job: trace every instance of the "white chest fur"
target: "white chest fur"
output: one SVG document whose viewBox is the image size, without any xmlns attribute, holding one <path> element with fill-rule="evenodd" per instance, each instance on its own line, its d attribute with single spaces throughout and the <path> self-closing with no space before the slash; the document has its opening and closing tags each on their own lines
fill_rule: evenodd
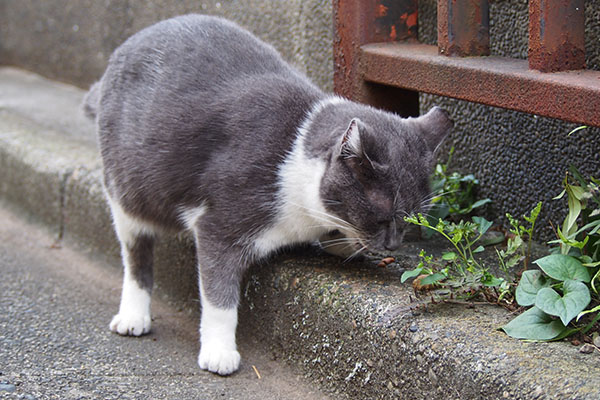
<svg viewBox="0 0 600 400">
<path fill-rule="evenodd" d="M 256 256 L 261 257 L 283 246 L 299 243 L 315 241 L 322 235 L 339 227 L 339 219 L 329 214 L 325 209 L 319 193 L 321 181 L 327 165 L 324 160 L 308 158 L 304 146 L 305 138 L 312 120 L 325 106 L 346 101 L 338 97 L 331 97 L 316 104 L 298 131 L 297 137 L 293 147 L 279 169 L 279 188 L 278 197 L 279 207 L 276 220 L 255 239 L 254 248 Z"/>
<path fill-rule="evenodd" d="M 325 221 L 326 212 L 320 199 L 319 193 L 320 183 L 325 170 L 325 163 L 320 160 L 307 158 L 304 151 L 304 137 L 300 133 L 292 150 L 279 170 L 279 188 L 278 197 L 279 207 L 276 220 L 255 239 L 254 249 L 259 257 L 264 256 L 282 246 L 316 240 L 324 233 L 334 228 L 329 221 Z"/>
</svg>

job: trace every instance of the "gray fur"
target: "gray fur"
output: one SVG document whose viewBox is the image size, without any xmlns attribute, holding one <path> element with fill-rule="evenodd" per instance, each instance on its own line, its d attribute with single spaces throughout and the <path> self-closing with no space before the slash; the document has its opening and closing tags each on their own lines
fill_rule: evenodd
<svg viewBox="0 0 600 400">
<path fill-rule="evenodd" d="M 131 273 L 136 281 L 137 281 L 141 289 L 151 292 L 153 285 L 153 258 L 154 236 L 141 233 L 133 238 L 131 244 L 127 244 L 127 256 L 129 259 L 129 265 L 131 269 Z"/>
<path fill-rule="evenodd" d="M 206 211 L 193 226 L 202 281 L 207 300 L 220 307 L 229 308 L 238 305 L 241 275 L 255 259 L 252 248 L 254 238 L 274 221 L 278 207 L 278 171 L 295 142 L 300 127 L 315 104 L 329 97 L 286 63 L 274 49 L 232 23 L 219 18 L 195 15 L 188 15 L 161 22 L 134 35 L 115 51 L 100 82 L 92 87 L 85 104 L 86 115 L 96 118 L 104 170 L 104 182 L 108 195 L 131 216 L 152 226 L 180 230 L 185 228 L 181 218 L 181 210 L 205 206 Z M 402 215 L 422 209 L 429 194 L 428 177 L 434 150 L 451 127 L 451 121 L 437 108 L 419 119 L 406 119 L 351 102 L 328 105 L 306 125 L 306 155 L 328 163 L 320 190 L 328 211 L 360 228 L 366 242 L 373 250 L 396 249 L 400 243 L 404 226 Z M 347 128 L 354 117 L 359 120 L 361 152 L 349 152 L 344 143 Z M 148 287 L 148 274 L 138 276 L 140 286 Z"/>
</svg>

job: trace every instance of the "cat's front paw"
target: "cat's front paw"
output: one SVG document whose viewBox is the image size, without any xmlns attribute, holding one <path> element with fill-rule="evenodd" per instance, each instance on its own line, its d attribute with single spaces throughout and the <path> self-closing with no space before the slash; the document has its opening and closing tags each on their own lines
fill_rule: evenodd
<svg viewBox="0 0 600 400">
<path fill-rule="evenodd" d="M 120 313 L 114 316 L 109 326 L 110 330 L 121 335 L 141 336 L 150 332 L 151 324 L 151 319 L 150 315 L 142 315 Z"/>
<path fill-rule="evenodd" d="M 211 348 L 207 346 L 202 346 L 198 359 L 198 363 L 201 369 L 222 375 L 229 375 L 238 370 L 241 358 L 239 352 L 235 350 L 228 350 L 220 348 Z"/>
</svg>

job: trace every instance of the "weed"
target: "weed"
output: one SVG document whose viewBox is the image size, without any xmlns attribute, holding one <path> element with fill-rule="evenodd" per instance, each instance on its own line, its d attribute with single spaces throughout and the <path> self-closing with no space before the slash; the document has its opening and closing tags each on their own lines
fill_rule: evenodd
<svg viewBox="0 0 600 400">
<path fill-rule="evenodd" d="M 419 286 L 435 285 L 443 290 L 434 293 L 434 300 L 440 300 L 446 298 L 472 299 L 478 296 L 484 296 L 487 300 L 502 301 L 510 292 L 510 283 L 504 278 L 498 277 L 491 273 L 474 255 L 483 252 L 485 247 L 480 243 L 482 238 L 492 225 L 491 222 L 482 217 L 473 217 L 471 222 L 462 220 L 456 223 L 440 219 L 434 226 L 421 213 L 416 216 L 405 217 L 405 221 L 436 232 L 451 244 L 452 250 L 443 253 L 439 259 L 427 254 L 423 249 L 419 255 L 421 261 L 414 270 L 405 271 L 401 277 L 401 281 L 420 276 Z"/>
<path fill-rule="evenodd" d="M 450 150 L 446 163 L 438 163 L 435 168 L 431 179 L 431 183 L 433 195 L 432 202 L 432 208 L 428 215 L 429 222 L 433 225 L 440 219 L 470 214 L 474 210 L 483 206 L 491 201 L 489 198 L 477 199 L 476 192 L 479 182 L 473 174 L 463 175 L 458 172 L 449 172 L 449 168 L 454 150 L 454 146 Z M 425 237 L 429 237 L 432 231 L 425 231 Z"/>
<path fill-rule="evenodd" d="M 591 177 L 587 182 L 575 168 L 571 167 L 570 172 L 578 184 L 570 183 L 568 173 L 563 181 L 564 191 L 554 199 L 560 199 L 567 195 L 568 212 L 561 227 L 556 228 L 558 238 L 549 243 L 559 245 L 551 254 L 533 262 L 541 269 L 529 270 L 523 273 L 516 290 L 516 301 L 520 306 L 532 307 L 501 328 L 509 335 L 516 338 L 543 341 L 558 340 L 578 332 L 587 333 L 600 318 L 600 299 L 596 286 L 600 278 L 600 206 L 599 181 Z M 587 324 L 576 325 L 580 318 L 588 315 Z M 577 222 L 581 220 L 581 228 Z M 585 309 L 591 304 L 591 308 Z"/>
</svg>

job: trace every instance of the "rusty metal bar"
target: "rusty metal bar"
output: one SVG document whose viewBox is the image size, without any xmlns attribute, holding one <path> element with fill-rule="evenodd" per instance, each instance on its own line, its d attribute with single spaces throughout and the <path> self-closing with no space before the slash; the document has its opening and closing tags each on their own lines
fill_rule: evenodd
<svg viewBox="0 0 600 400">
<path fill-rule="evenodd" d="M 489 5 L 488 0 L 438 0 L 438 13 L 437 17 L 438 25 L 438 45 L 439 53 L 448 56 L 481 56 L 490 54 L 489 25 Z"/>
<path fill-rule="evenodd" d="M 445 57 L 438 54 L 437 47 L 420 44 L 383 43 L 361 46 L 361 79 L 384 85 L 389 85 L 411 90 L 436 94 L 489 105 L 600 127 L 600 71 L 583 70 L 545 74 L 529 69 L 527 61 L 502 57 L 484 57 L 462 58 Z"/>
<path fill-rule="evenodd" d="M 584 8 L 584 0 L 529 0 L 529 47 L 528 51 L 529 67 L 544 72 L 550 72 L 583 69 L 585 65 L 585 54 L 584 31 L 585 27 Z"/>
<path fill-rule="evenodd" d="M 334 41 L 334 89 L 336 93 L 351 99 L 394 111 L 404 115 L 418 115 L 418 93 L 409 92 L 395 88 L 386 88 L 364 82 L 358 73 L 359 65 L 358 53 L 361 45 L 368 43 L 398 41 L 396 40 L 417 39 L 417 24 L 418 0 L 333 0 L 333 7 L 335 34 Z"/>
</svg>

